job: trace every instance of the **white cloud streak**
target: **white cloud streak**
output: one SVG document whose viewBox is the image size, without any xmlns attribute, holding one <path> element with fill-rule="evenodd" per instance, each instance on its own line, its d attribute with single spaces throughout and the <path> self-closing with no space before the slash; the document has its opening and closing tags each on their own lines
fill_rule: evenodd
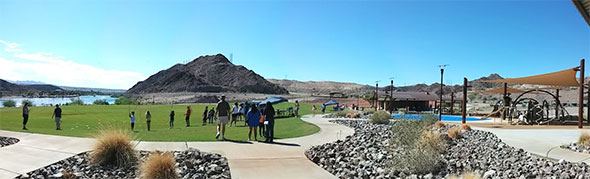
<svg viewBox="0 0 590 179">
<path fill-rule="evenodd" d="M 0 79 L 11 80 L 26 80 L 41 81 L 46 83 L 64 86 L 103 88 L 125 89 L 129 88 L 139 81 L 146 79 L 141 73 L 125 71 L 103 69 L 89 65 L 64 60 L 64 57 L 55 56 L 54 54 L 45 52 L 37 53 L 27 53 L 21 48 L 19 44 L 0 40 L 0 45 L 3 45 L 5 53 L 0 53 Z"/>
</svg>

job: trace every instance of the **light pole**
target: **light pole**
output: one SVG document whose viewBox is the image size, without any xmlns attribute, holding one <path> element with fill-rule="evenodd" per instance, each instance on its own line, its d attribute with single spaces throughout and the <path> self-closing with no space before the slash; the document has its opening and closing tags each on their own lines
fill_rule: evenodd
<svg viewBox="0 0 590 179">
<path fill-rule="evenodd" d="M 439 106 L 439 120 L 442 120 L 442 115 L 443 99 L 442 100 L 443 92 L 443 81 L 444 67 L 449 66 L 448 64 L 443 64 L 445 65 L 438 65 L 438 66 L 440 69 L 441 75 L 440 92 L 439 97 L 440 101 Z"/>
<path fill-rule="evenodd" d="M 376 83 L 375 99 L 375 103 L 374 103 L 375 105 L 374 106 L 376 111 L 378 110 L 378 106 L 377 108 L 378 102 L 378 83 L 379 81 L 374 82 Z"/>
<path fill-rule="evenodd" d="M 389 106 L 388 106 L 390 110 L 390 114 L 393 114 L 393 81 L 394 83 L 393 79 L 395 78 L 391 77 L 390 80 L 391 78 L 390 94 L 390 102 Z"/>
</svg>

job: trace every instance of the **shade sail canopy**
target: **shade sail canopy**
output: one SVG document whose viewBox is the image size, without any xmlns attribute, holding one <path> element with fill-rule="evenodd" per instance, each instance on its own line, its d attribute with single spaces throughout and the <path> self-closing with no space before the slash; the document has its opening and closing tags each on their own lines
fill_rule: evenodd
<svg viewBox="0 0 590 179">
<path fill-rule="evenodd" d="M 327 106 L 330 105 L 335 105 L 339 104 L 339 103 L 333 100 L 331 100 L 325 103 L 323 104 Z"/>
<path fill-rule="evenodd" d="M 270 97 L 265 100 L 258 103 L 260 104 L 264 104 L 264 105 L 268 102 L 272 103 L 270 104 L 275 104 L 285 102 L 289 101 L 288 100 L 284 98 L 280 97 Z"/>
<path fill-rule="evenodd" d="M 578 10 L 589 26 L 590 26 L 590 0 L 572 0 L 573 3 Z"/>
<path fill-rule="evenodd" d="M 566 70 L 550 73 L 532 76 L 517 78 L 510 78 L 494 80 L 486 80 L 482 82 L 511 83 L 520 84 L 533 84 L 542 85 L 565 86 L 580 86 L 576 78 L 577 67 L 571 68 Z"/>
<path fill-rule="evenodd" d="M 497 88 L 481 91 L 475 92 L 478 93 L 494 93 L 503 94 L 504 92 L 504 88 L 502 87 L 498 88 Z M 509 87 L 505 90 L 507 90 L 507 93 L 524 93 L 524 91 L 522 90 L 517 89 L 513 88 L 509 88 Z"/>
</svg>

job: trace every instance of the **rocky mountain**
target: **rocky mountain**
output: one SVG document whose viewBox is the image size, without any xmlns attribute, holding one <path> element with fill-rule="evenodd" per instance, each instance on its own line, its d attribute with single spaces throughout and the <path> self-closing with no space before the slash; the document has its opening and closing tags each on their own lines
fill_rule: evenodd
<svg viewBox="0 0 590 179">
<path fill-rule="evenodd" d="M 5 80 L 0 79 L 0 91 L 2 92 L 6 92 L 11 94 L 14 93 L 14 94 L 19 93 L 30 91 L 36 91 L 34 92 L 44 91 L 48 92 L 49 91 L 59 91 L 63 90 L 62 88 L 52 85 L 44 84 L 24 85 L 17 84 L 11 83 Z"/>
<path fill-rule="evenodd" d="M 165 70 L 160 71 L 147 79 L 136 84 L 126 92 L 136 94 L 170 92 L 242 92 L 253 93 L 276 94 L 287 94 L 288 92 L 285 88 L 281 87 L 266 80 L 255 72 L 240 65 L 233 65 L 223 54 L 216 54 L 218 55 L 201 56 L 186 64 L 177 64 Z"/>
<path fill-rule="evenodd" d="M 329 81 L 306 81 L 306 82 L 294 80 L 276 79 L 268 79 L 268 81 L 275 84 L 287 89 L 288 91 L 292 93 L 317 94 L 321 94 L 326 95 L 332 92 L 341 92 L 348 95 L 361 93 L 362 94 L 366 93 L 374 89 L 374 87 L 368 85 L 364 85 L 355 83 L 337 82 Z"/>
</svg>

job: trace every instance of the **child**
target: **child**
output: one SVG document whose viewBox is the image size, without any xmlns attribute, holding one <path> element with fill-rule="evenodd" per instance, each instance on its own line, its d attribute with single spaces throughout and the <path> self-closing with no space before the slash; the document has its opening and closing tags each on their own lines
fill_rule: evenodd
<svg viewBox="0 0 590 179">
<path fill-rule="evenodd" d="M 131 128 L 133 132 L 134 130 L 135 117 L 134 113 L 135 114 L 133 110 L 129 115 L 131 124 Z"/>
<path fill-rule="evenodd" d="M 173 109 L 170 113 L 170 116 L 169 127 L 170 125 L 169 129 L 172 129 L 174 125 L 173 126 L 174 122 L 174 118 L 175 114 Z"/>
<path fill-rule="evenodd" d="M 212 107 L 210 111 L 209 112 L 209 116 L 208 114 L 209 119 L 209 123 L 213 123 L 215 111 Z"/>
</svg>

